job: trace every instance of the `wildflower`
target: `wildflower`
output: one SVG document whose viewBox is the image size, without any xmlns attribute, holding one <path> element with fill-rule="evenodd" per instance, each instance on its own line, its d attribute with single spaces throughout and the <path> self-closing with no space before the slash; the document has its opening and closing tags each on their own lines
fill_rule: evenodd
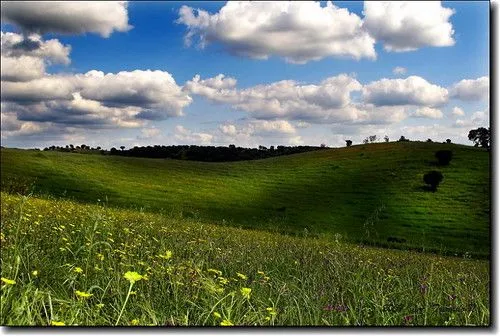
<svg viewBox="0 0 500 336">
<path fill-rule="evenodd" d="M 95 306 L 99 309 L 100 309 L 104 307 L 104 304 L 102 303 L 100 303 Z"/>
<path fill-rule="evenodd" d="M 217 312 L 214 312 L 213 315 L 214 317 L 220 319 L 221 318 L 221 314 Z"/>
<path fill-rule="evenodd" d="M 246 299 L 250 299 L 251 288 L 246 288 L 244 287 L 240 289 L 242 296 Z"/>
<path fill-rule="evenodd" d="M 139 320 L 138 319 L 134 319 L 131 321 L 131 325 L 136 326 L 139 324 Z"/>
<path fill-rule="evenodd" d="M 83 273 L 83 269 L 79 267 L 76 267 L 72 270 L 76 273 Z"/>
<path fill-rule="evenodd" d="M 262 271 L 257 271 L 257 274 L 261 275 L 265 275 L 266 274 Z"/>
<path fill-rule="evenodd" d="M 234 326 L 234 324 L 229 320 L 226 319 L 224 320 L 220 323 L 220 326 Z"/>
<path fill-rule="evenodd" d="M 421 284 L 420 287 L 420 293 L 423 295 L 427 293 L 428 287 L 426 284 Z"/>
<path fill-rule="evenodd" d="M 208 269 L 207 272 L 216 274 L 218 276 L 222 276 L 222 272 L 218 270 L 214 269 Z"/>
<path fill-rule="evenodd" d="M 407 324 L 412 322 L 413 318 L 413 316 L 411 315 L 406 315 L 408 316 L 404 316 L 404 323 Z"/>
<path fill-rule="evenodd" d="M 35 269 L 32 273 L 32 275 L 36 277 L 38 275 L 38 271 L 36 270 Z"/>
<path fill-rule="evenodd" d="M 160 255 L 162 254 L 158 255 L 161 259 L 162 258 L 166 260 L 168 260 L 172 257 L 173 253 L 169 250 L 168 250 L 164 253 L 166 254 Z"/>
<path fill-rule="evenodd" d="M 104 260 L 104 255 L 100 253 L 98 253 L 97 256 L 98 259 L 102 261 Z"/>
<path fill-rule="evenodd" d="M 240 273 L 236 273 L 237 276 L 243 280 L 247 280 L 247 276 L 245 275 Z"/>
<path fill-rule="evenodd" d="M 12 285 L 16 284 L 16 281 L 5 278 L 2 277 L 1 280 L 3 282 L 7 285 Z"/>
<path fill-rule="evenodd" d="M 65 326 L 65 323 L 63 322 L 55 321 L 51 321 L 51 325 L 54 326 Z"/>
<path fill-rule="evenodd" d="M 124 274 L 124 278 L 128 280 L 131 284 L 135 283 L 137 281 L 144 279 L 144 276 L 143 276 L 139 274 L 140 273 L 134 272 L 129 271 Z"/>
<path fill-rule="evenodd" d="M 273 307 L 270 307 L 266 308 L 266 311 L 271 315 L 275 316 L 277 314 L 274 308 Z"/>
<path fill-rule="evenodd" d="M 83 298 L 87 298 L 92 296 L 94 295 L 86 292 L 78 291 L 79 290 L 75 291 L 75 294 L 79 297 Z"/>
</svg>

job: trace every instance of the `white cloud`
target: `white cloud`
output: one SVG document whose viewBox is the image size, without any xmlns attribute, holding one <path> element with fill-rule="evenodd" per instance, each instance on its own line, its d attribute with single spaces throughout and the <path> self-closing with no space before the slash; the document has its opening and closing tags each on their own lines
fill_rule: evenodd
<svg viewBox="0 0 500 336">
<path fill-rule="evenodd" d="M 2 55 L 10 57 L 29 56 L 44 59 L 50 64 L 55 63 L 64 64 L 66 65 L 70 63 L 69 55 L 71 51 L 71 47 L 68 45 L 63 45 L 58 39 L 53 39 L 45 41 L 37 34 L 32 34 L 25 36 L 16 33 L 8 32 L 1 32 L 1 51 Z"/>
<path fill-rule="evenodd" d="M 359 59 L 364 58 L 375 59 L 374 39 L 362 30 L 362 20 L 355 14 L 344 8 L 338 8 L 329 1 L 324 8 L 319 2 L 228 2 L 215 14 L 211 14 L 203 10 L 195 10 L 187 6 L 182 6 L 179 12 L 179 18 L 177 22 L 187 26 L 187 32 L 185 38 L 186 44 L 190 45 L 194 37 L 199 36 L 199 46 L 203 48 L 208 44 L 214 42 L 219 42 L 231 53 L 257 59 L 266 59 L 271 56 L 277 56 L 282 57 L 289 62 L 302 64 L 312 60 L 318 60 L 332 56 Z"/>
<path fill-rule="evenodd" d="M 141 129 L 141 136 L 138 138 L 143 139 L 148 139 L 157 138 L 161 133 L 160 129 L 159 129 L 155 127 L 151 127 L 149 128 L 145 128 Z"/>
<path fill-rule="evenodd" d="M 43 41 L 40 36 L 35 34 L 25 37 L 15 33 L 5 32 L 0 32 L 1 36 L 1 79 L 4 81 L 11 81 L 15 82 L 24 81 L 28 81 L 44 77 L 46 65 L 57 63 L 65 64 L 66 65 L 70 63 L 69 55 L 71 48 L 68 46 L 63 46 L 59 41 L 55 39 Z"/>
<path fill-rule="evenodd" d="M 15 113 L 4 112 L 2 108 L 1 117 L 1 137 L 4 138 L 16 136 L 29 136 L 39 134 L 47 130 L 51 126 L 48 124 L 32 122 L 24 122 L 18 120 Z"/>
<path fill-rule="evenodd" d="M 420 107 L 422 108 L 417 108 L 413 115 L 413 116 L 418 117 L 428 118 L 435 119 L 439 119 L 443 118 L 443 114 L 441 110 L 433 108 L 427 107 Z"/>
<path fill-rule="evenodd" d="M 158 120 L 183 115 L 182 109 L 191 103 L 192 99 L 177 86 L 173 78 L 168 72 L 160 71 L 145 71 L 137 70 L 129 72 L 110 73 L 106 74 L 93 70 L 84 74 L 64 75 L 50 75 L 24 82 L 2 81 L 2 102 L 8 103 L 11 110 L 17 113 L 18 117 L 25 121 L 51 122 L 66 125 L 90 128 L 115 127 L 123 128 L 142 127 L 146 121 L 153 119 Z"/>
<path fill-rule="evenodd" d="M 393 69 L 393 74 L 398 75 L 402 75 L 406 73 L 407 71 L 407 69 L 403 67 L 398 66 Z"/>
<path fill-rule="evenodd" d="M 93 100 L 99 101 L 103 104 L 109 106 L 134 106 L 143 108 L 140 118 L 158 120 L 183 115 L 182 109 L 191 103 L 192 99 L 186 94 L 182 90 L 176 83 L 172 75 L 167 72 L 156 70 L 157 71 L 145 70 L 123 71 L 116 74 L 110 73 L 105 74 L 102 72 L 93 70 L 80 77 L 84 84 L 81 91 L 82 97 Z"/>
<path fill-rule="evenodd" d="M 176 140 L 185 142 L 186 143 L 193 143 L 210 144 L 214 138 L 215 137 L 211 134 L 207 133 L 200 133 L 194 132 L 188 129 L 181 125 L 177 125 L 175 128 L 175 134 L 174 136 Z"/>
<path fill-rule="evenodd" d="M 451 97 L 465 101 L 471 101 L 484 100 L 488 99 L 489 95 L 489 76 L 485 76 L 475 79 L 464 79 L 459 82 L 454 84 L 450 90 Z"/>
<path fill-rule="evenodd" d="M 465 114 L 463 110 L 459 107 L 457 107 L 455 106 L 452 111 L 452 115 L 457 116 L 464 116 Z"/>
<path fill-rule="evenodd" d="M 448 99 L 448 90 L 437 85 L 431 84 L 421 77 L 415 76 L 411 76 L 405 79 L 383 79 L 372 82 L 364 86 L 363 91 L 363 97 L 365 102 L 372 103 L 378 106 L 413 105 L 422 106 L 437 106 L 445 104 Z"/>
<path fill-rule="evenodd" d="M 11 57 L 1 55 L 1 81 L 28 81 L 39 78 L 43 77 L 45 73 L 45 67 L 43 59 L 29 56 Z"/>
<path fill-rule="evenodd" d="M 260 119 L 283 119 L 309 121 L 314 120 L 318 122 L 332 120 L 356 120 L 359 116 L 358 111 L 350 105 L 351 101 L 350 96 L 351 92 L 360 91 L 363 87 L 357 80 L 345 74 L 328 78 L 316 85 L 307 85 L 298 83 L 292 80 L 284 80 L 268 84 L 259 85 L 244 89 L 232 88 L 237 83 L 234 79 L 226 77 L 221 80 L 231 82 L 222 88 L 217 88 L 210 84 L 212 79 L 202 80 L 197 76 L 185 84 L 184 91 L 205 97 L 214 102 L 229 104 L 235 108 L 248 112 L 254 117 Z"/>
<path fill-rule="evenodd" d="M 454 13 L 453 9 L 442 7 L 441 1 L 364 1 L 364 19 L 363 26 L 376 40 L 384 43 L 385 50 L 399 52 L 410 51 L 427 46 L 442 47 L 454 45 L 455 42 L 453 38 L 454 31 L 452 25 L 449 20 Z"/>
<path fill-rule="evenodd" d="M 2 22 L 10 23 L 18 26 L 27 32 L 40 34 L 49 33 L 76 34 L 81 34 L 89 32 L 99 34 L 103 37 L 109 37 L 115 31 L 124 32 L 133 28 L 128 23 L 128 18 L 127 3 L 115 1 L 105 2 L 98 1 L 94 2 L 50 2 L 50 5 L 46 2 L 5 2 L 1 2 L 1 18 Z"/>
<path fill-rule="evenodd" d="M 463 128 L 484 127 L 489 127 L 489 115 L 487 112 L 481 111 L 477 111 L 472 114 L 469 119 L 457 119 L 454 124 L 453 126 L 457 128 Z"/>
</svg>

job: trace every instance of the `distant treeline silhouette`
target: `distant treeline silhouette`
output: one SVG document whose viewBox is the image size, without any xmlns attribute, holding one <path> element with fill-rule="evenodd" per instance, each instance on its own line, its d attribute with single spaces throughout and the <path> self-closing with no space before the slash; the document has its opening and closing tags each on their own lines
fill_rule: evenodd
<svg viewBox="0 0 500 336">
<path fill-rule="evenodd" d="M 133 157 L 152 158 L 168 158 L 173 159 L 212 162 L 236 161 L 262 159 L 272 157 L 314 151 L 328 148 L 324 145 L 318 146 L 276 146 L 252 148 L 236 147 L 235 145 L 223 146 L 174 145 L 136 146 L 127 150 L 123 145 L 118 150 L 114 147 L 109 150 L 105 150 L 100 147 L 94 148 L 83 144 L 79 146 L 68 145 L 64 147 L 56 146 L 51 146 L 43 149 L 46 151 L 79 152 L 77 153 L 99 153 L 105 155 L 113 155 Z"/>
</svg>

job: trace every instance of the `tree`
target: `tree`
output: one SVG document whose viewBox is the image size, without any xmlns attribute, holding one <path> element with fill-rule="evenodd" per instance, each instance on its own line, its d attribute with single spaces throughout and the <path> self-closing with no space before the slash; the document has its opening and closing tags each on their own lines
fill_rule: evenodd
<svg viewBox="0 0 500 336">
<path fill-rule="evenodd" d="M 326 144 L 322 143 L 320 146 L 320 148 L 326 148 L 327 147 Z"/>
<path fill-rule="evenodd" d="M 363 144 L 368 144 L 369 140 L 369 138 L 365 138 L 363 141 Z"/>
<path fill-rule="evenodd" d="M 437 186 L 440 184 L 443 179 L 443 175 L 438 171 L 430 171 L 423 176 L 423 179 L 426 184 L 430 185 L 431 190 L 434 192 L 437 190 Z"/>
<path fill-rule="evenodd" d="M 483 127 L 479 127 L 479 128 L 474 130 L 470 130 L 469 134 L 468 135 L 469 140 L 473 141 L 475 143 L 475 147 L 479 146 L 479 145 L 484 148 L 489 148 L 490 146 L 490 128 L 487 129 Z"/>
<path fill-rule="evenodd" d="M 352 145 L 352 140 L 345 140 L 346 142 L 346 146 L 349 147 Z"/>
<path fill-rule="evenodd" d="M 451 144 L 451 139 L 446 139 L 446 143 L 449 144 Z"/>
<path fill-rule="evenodd" d="M 407 139 L 402 135 L 398 141 L 401 142 L 406 142 L 410 140 Z"/>
<path fill-rule="evenodd" d="M 432 139 L 428 138 L 426 141 L 426 142 L 431 143 L 433 142 Z"/>
<path fill-rule="evenodd" d="M 372 143 L 376 141 L 377 137 L 376 135 L 372 135 L 370 136 L 369 137 L 369 142 Z"/>
<path fill-rule="evenodd" d="M 444 166 L 449 165 L 450 162 L 452 158 L 452 151 L 448 150 L 440 150 L 435 153 L 435 157 L 437 158 L 438 162 L 439 165 L 443 165 Z"/>
<path fill-rule="evenodd" d="M 389 138 L 386 134 L 384 138 L 385 142 L 389 142 Z"/>
<path fill-rule="evenodd" d="M 120 145 L 120 149 L 123 151 L 125 148 L 126 147 L 122 145 L 121 147 Z"/>
</svg>

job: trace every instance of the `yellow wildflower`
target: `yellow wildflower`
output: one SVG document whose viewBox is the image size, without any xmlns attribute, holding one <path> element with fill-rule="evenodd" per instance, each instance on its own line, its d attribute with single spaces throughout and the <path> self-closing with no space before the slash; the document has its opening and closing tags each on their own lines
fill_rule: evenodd
<svg viewBox="0 0 500 336">
<path fill-rule="evenodd" d="M 247 288 L 243 287 L 240 291 L 242 295 L 245 299 L 250 299 L 251 288 Z"/>
<path fill-rule="evenodd" d="M 75 294 L 79 297 L 83 298 L 87 298 L 92 296 L 94 295 L 86 292 L 78 291 L 79 290 L 75 291 Z"/>
<path fill-rule="evenodd" d="M 76 273 L 83 273 L 83 269 L 79 267 L 76 267 L 72 270 Z"/>
<path fill-rule="evenodd" d="M 7 285 L 12 285 L 16 284 L 16 281 L 14 280 L 12 280 L 2 277 L 1 280 L 3 282 Z"/>
<path fill-rule="evenodd" d="M 139 274 L 140 273 L 134 272 L 129 271 L 124 274 L 125 279 L 126 279 L 131 283 L 133 284 L 134 283 L 137 281 L 141 280 L 145 277 Z"/>
<path fill-rule="evenodd" d="M 139 324 L 139 320 L 138 319 L 134 319 L 131 321 L 131 325 L 136 326 Z"/>
<path fill-rule="evenodd" d="M 224 320 L 220 323 L 220 326 L 234 326 L 234 324 L 230 321 L 226 319 Z"/>
<path fill-rule="evenodd" d="M 217 312 L 215 312 L 213 313 L 214 317 L 219 318 L 217 319 L 221 318 L 221 314 Z"/>
<path fill-rule="evenodd" d="M 36 277 L 38 275 L 38 271 L 36 270 L 35 269 L 32 273 L 32 275 Z"/>
<path fill-rule="evenodd" d="M 236 273 L 236 275 L 240 278 L 244 280 L 247 280 L 247 276 L 243 274 L 239 273 Z"/>
<path fill-rule="evenodd" d="M 65 326 L 65 323 L 63 322 L 55 321 L 51 321 L 51 325 L 54 326 Z"/>
<path fill-rule="evenodd" d="M 96 305 L 97 309 L 98 307 L 99 309 L 104 307 L 104 304 L 102 303 L 100 303 Z"/>
<path fill-rule="evenodd" d="M 275 315 L 277 314 L 274 308 L 273 307 L 270 307 L 266 308 L 266 309 L 270 315 Z"/>
<path fill-rule="evenodd" d="M 160 253 L 159 257 L 165 259 L 165 260 L 169 260 L 172 256 L 173 253 L 169 250 L 167 250 L 164 255 L 161 255 Z"/>
</svg>

